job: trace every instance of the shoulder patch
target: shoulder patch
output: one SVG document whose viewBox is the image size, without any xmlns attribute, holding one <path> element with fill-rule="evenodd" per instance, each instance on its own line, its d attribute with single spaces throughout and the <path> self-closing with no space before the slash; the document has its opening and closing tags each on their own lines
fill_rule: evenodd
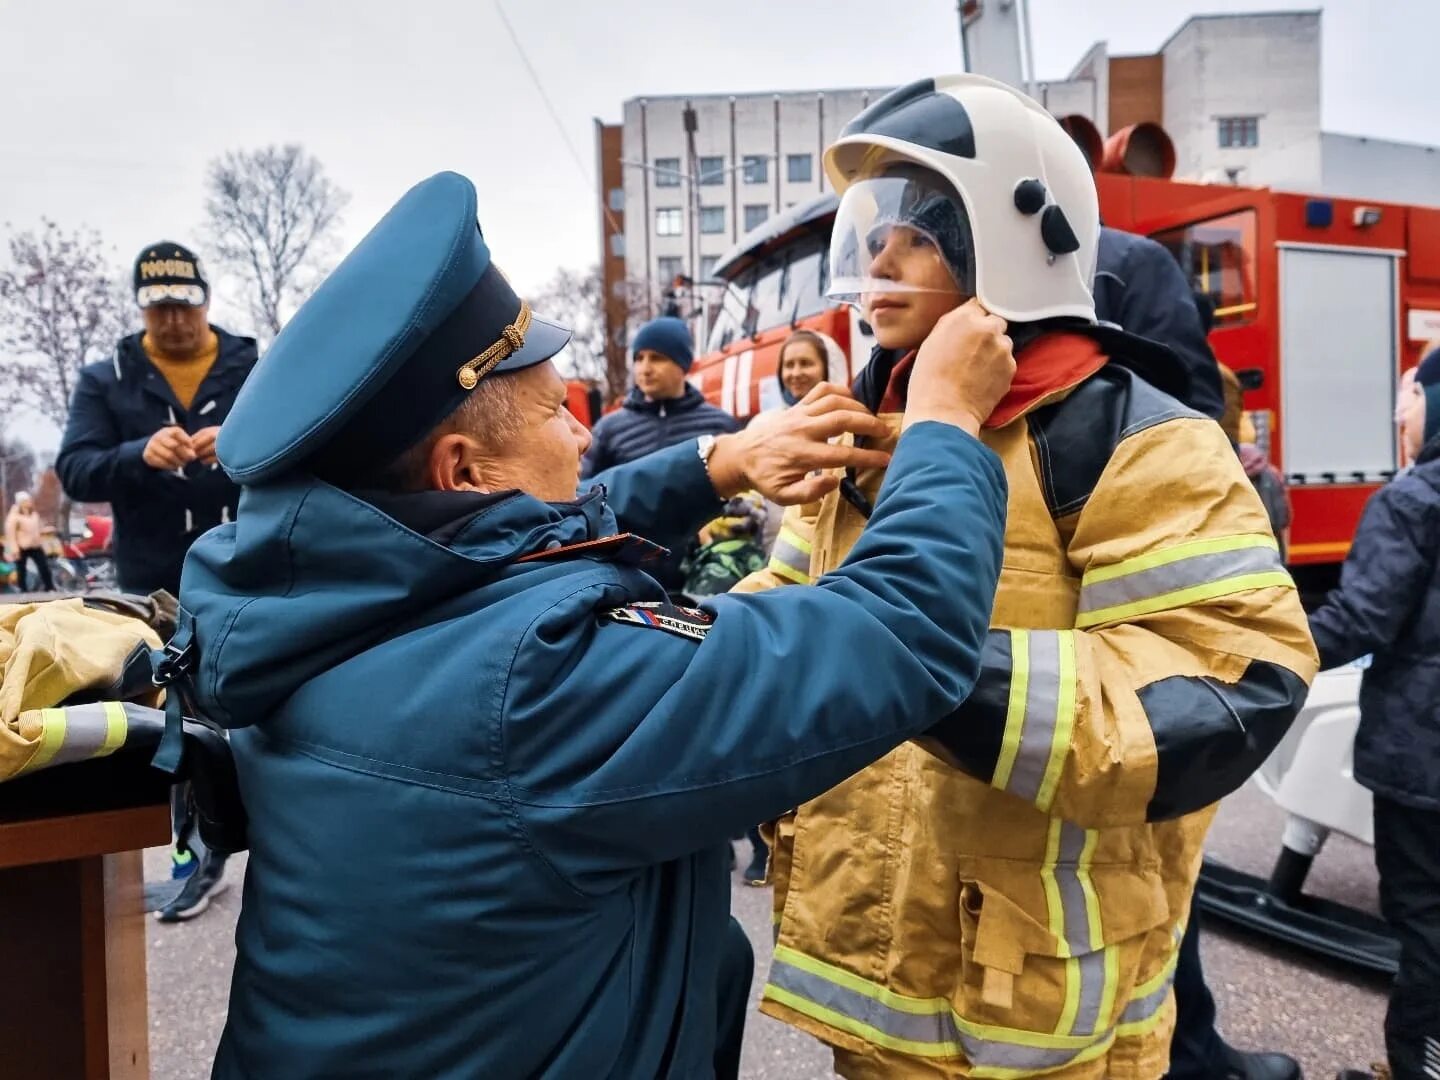
<svg viewBox="0 0 1440 1080">
<path fill-rule="evenodd" d="M 678 606 L 667 601 L 638 603 L 610 609 L 600 613 L 601 620 L 659 630 L 697 641 L 703 641 L 709 632 L 714 620 L 713 616 L 701 609 Z"/>
</svg>

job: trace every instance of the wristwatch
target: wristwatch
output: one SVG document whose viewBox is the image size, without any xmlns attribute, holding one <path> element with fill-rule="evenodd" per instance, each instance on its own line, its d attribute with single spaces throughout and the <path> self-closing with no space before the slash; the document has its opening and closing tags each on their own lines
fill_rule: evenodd
<svg viewBox="0 0 1440 1080">
<path fill-rule="evenodd" d="M 710 474 L 710 460 L 717 443 L 717 437 L 712 434 L 705 434 L 698 437 L 697 442 L 697 453 L 709 477 Z"/>
</svg>

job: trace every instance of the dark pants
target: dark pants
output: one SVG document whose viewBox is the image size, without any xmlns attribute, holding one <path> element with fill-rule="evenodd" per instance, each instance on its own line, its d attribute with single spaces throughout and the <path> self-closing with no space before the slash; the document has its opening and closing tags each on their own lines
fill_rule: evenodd
<svg viewBox="0 0 1440 1080">
<path fill-rule="evenodd" d="M 1386 1048 L 1390 1066 L 1396 1080 L 1419 1080 L 1440 1076 L 1440 812 L 1416 809 L 1376 796 L 1374 803 L 1375 856 L 1379 877 L 1381 911 L 1401 945 L 1400 967 L 1393 985 L 1385 1021 Z"/>
<path fill-rule="evenodd" d="M 718 1026 L 714 1062 L 716 1080 L 734 1080 L 738 1077 L 745 1024 L 754 966 L 752 949 L 743 929 L 735 918 L 730 917 L 721 953 L 717 993 Z"/>
<path fill-rule="evenodd" d="M 27 591 L 27 564 L 33 562 L 40 580 L 43 591 L 54 591 L 54 585 L 48 560 L 43 550 L 39 548 L 29 548 L 20 550 L 19 560 L 16 565 L 17 579 L 22 591 Z"/>
<path fill-rule="evenodd" d="M 1196 1080 L 1225 1075 L 1227 1067 L 1224 1057 L 1225 1044 L 1215 1028 L 1216 1009 L 1214 1000 L 1205 981 L 1199 946 L 1200 917 L 1194 906 L 1181 945 L 1175 974 L 1176 1026 L 1172 1042 L 1169 1080 Z"/>
</svg>

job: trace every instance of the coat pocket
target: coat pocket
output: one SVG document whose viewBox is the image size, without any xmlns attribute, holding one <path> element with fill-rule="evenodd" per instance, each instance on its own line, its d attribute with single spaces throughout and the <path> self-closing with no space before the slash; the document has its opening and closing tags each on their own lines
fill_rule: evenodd
<svg viewBox="0 0 1440 1080">
<path fill-rule="evenodd" d="M 969 1056 L 975 1066 L 1043 1071 L 1080 1064 L 1105 1054 L 1140 987 L 1151 931 L 1167 921 L 1169 913 L 1159 873 L 1130 866 L 1090 866 L 1081 858 L 1038 866 L 999 860 L 962 860 L 959 911 L 962 964 L 953 995 L 953 1007 L 968 1029 L 974 1044 Z"/>
</svg>

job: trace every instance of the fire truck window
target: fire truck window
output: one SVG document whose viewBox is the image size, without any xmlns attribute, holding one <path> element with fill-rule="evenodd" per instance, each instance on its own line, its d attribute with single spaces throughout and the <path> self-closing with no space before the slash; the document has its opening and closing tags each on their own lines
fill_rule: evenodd
<svg viewBox="0 0 1440 1080">
<path fill-rule="evenodd" d="M 713 309 L 712 321 L 707 341 L 707 351 L 721 351 L 743 335 L 743 326 L 746 321 L 754 276 L 753 271 L 747 271 L 731 281 L 729 285 L 717 299 L 718 303 Z"/>
<path fill-rule="evenodd" d="M 788 322 L 790 317 L 789 307 L 784 302 L 789 280 L 789 255 L 761 265 L 750 298 L 750 309 L 743 336 L 752 337 L 760 331 Z"/>
<path fill-rule="evenodd" d="M 816 248 L 796 257 L 792 263 L 789 292 L 793 310 L 793 319 L 800 320 L 825 310 L 831 305 L 824 295 L 828 270 L 827 252 L 820 248 Z"/>
<path fill-rule="evenodd" d="M 1185 272 L 1197 294 L 1208 299 L 1214 307 L 1215 327 L 1238 325 L 1253 321 L 1258 305 L 1256 278 L 1256 213 L 1250 209 L 1156 234 L 1154 238 L 1170 250 Z"/>
</svg>

